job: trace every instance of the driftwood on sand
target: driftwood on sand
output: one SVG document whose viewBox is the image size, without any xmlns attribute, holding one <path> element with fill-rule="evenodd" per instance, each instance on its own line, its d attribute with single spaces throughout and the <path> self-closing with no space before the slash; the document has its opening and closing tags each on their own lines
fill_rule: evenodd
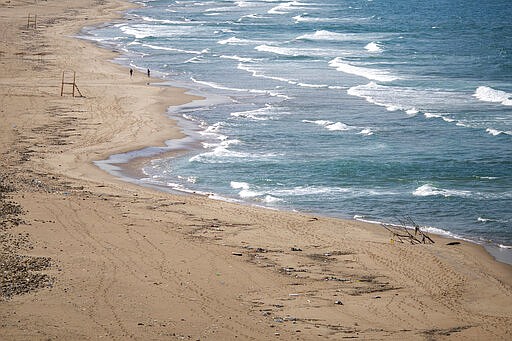
<svg viewBox="0 0 512 341">
<path fill-rule="evenodd" d="M 410 217 L 405 217 L 398 219 L 400 225 L 382 224 L 381 225 L 392 234 L 392 242 L 397 241 L 401 243 L 409 242 L 412 244 L 430 244 L 435 243 L 433 239 L 423 231 L 422 231 L 420 226 Z"/>
</svg>

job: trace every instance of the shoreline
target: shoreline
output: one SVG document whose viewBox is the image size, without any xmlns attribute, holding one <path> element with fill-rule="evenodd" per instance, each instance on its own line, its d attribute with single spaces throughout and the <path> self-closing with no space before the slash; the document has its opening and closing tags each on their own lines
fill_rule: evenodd
<svg viewBox="0 0 512 341">
<path fill-rule="evenodd" d="M 144 182 L 145 176 L 141 168 L 152 161 L 163 158 L 167 158 L 186 153 L 188 149 L 177 149 L 170 151 L 165 151 L 147 156 L 137 156 L 125 159 L 121 162 L 110 159 L 95 161 L 95 164 L 104 171 L 116 177 L 128 182 L 140 186 L 152 188 L 167 193 L 172 193 L 184 195 L 198 195 L 205 196 L 213 200 L 219 200 L 232 203 L 235 202 L 241 205 L 252 206 L 270 210 L 275 210 L 285 212 L 293 212 L 313 216 L 317 215 L 329 218 L 366 223 L 377 227 L 383 224 L 390 224 L 383 222 L 336 216 L 329 216 L 321 213 L 309 212 L 305 212 L 292 209 L 287 210 L 282 208 L 265 206 L 235 198 L 225 197 L 217 193 L 209 192 L 199 193 L 189 189 L 179 189 L 159 184 L 155 184 Z M 478 247 L 482 247 L 485 251 L 497 261 L 512 266 L 512 252 L 511 248 L 491 241 L 478 241 L 470 238 L 455 235 L 449 231 L 435 227 L 434 228 L 443 232 L 427 232 L 443 240 L 463 241 L 471 243 Z M 430 228 L 427 226 L 422 226 L 422 228 Z M 413 226 L 408 228 L 414 230 Z M 129 153 L 120 155 L 126 155 L 131 153 Z"/>
<path fill-rule="evenodd" d="M 28 269 L 31 274 L 47 275 L 52 282 L 0 301 L 1 333 L 7 340 L 66 339 L 173 339 L 252 340 L 277 338 L 283 340 L 359 337 L 369 339 L 419 339 L 431 338 L 472 339 L 507 339 L 512 333 L 512 267 L 497 262 L 480 247 L 464 242 L 451 247 L 442 242 L 430 245 L 391 244 L 387 232 L 356 221 L 264 209 L 188 195 L 175 195 L 128 183 L 102 171 L 91 162 L 152 145 L 163 146 L 170 136 L 183 137 L 182 131 L 165 114 L 167 106 L 195 98 L 182 89 L 147 86 L 147 77 L 139 73 L 130 81 L 127 69 L 110 62 L 116 54 L 67 35 L 91 21 L 104 22 L 120 17 L 119 10 L 134 6 L 123 1 L 69 1 L 65 3 L 49 0 L 39 7 L 16 1 L 1 4 L 4 35 L 1 48 L 1 117 L 6 124 L 0 127 L 0 178 L 7 179 L 15 191 L 7 195 L 22 207 L 24 224 L 10 225 L 8 230 L 0 229 L 5 235 L 28 236 L 14 248 L 21 257 L 51 258 L 51 267 Z M 84 98 L 58 97 L 60 71 L 64 68 L 75 68 Z M 33 31 L 26 29 L 26 13 L 36 8 L 42 25 Z M 52 57 L 33 61 L 34 50 Z"/>
<path fill-rule="evenodd" d="M 144 176 L 140 168 L 152 160 L 164 158 L 182 153 L 186 153 L 189 148 L 181 147 L 182 143 L 180 141 L 178 146 L 170 146 L 181 139 L 171 137 L 164 142 L 167 147 L 147 146 L 139 150 L 130 151 L 122 155 L 118 154 L 114 155 L 116 158 L 121 157 L 126 161 L 120 162 L 115 160 L 109 161 L 111 159 L 98 160 L 96 163 L 99 167 L 113 175 L 124 179 L 129 182 L 138 184 L 144 186 L 145 184 L 140 182 Z M 429 232 L 435 235 L 445 239 L 465 240 L 482 247 L 492 256 L 498 261 L 512 266 L 512 249 L 507 246 L 503 246 L 499 243 L 491 240 L 479 240 L 479 236 L 459 236 L 444 228 L 425 226 L 427 228 L 434 228 L 441 232 Z M 191 194 L 196 193 L 192 190 L 174 188 L 163 185 L 146 184 L 154 188 L 160 188 L 165 192 Z M 283 210 L 283 208 L 270 207 L 249 202 L 242 199 L 226 197 L 227 202 L 237 201 L 249 205 L 259 206 L 271 209 Z M 173 83 L 172 79 L 159 78 L 162 85 L 157 84 L 154 86 L 166 86 L 182 88 L 182 85 L 177 85 Z M 344 215 L 334 216 L 326 215 L 329 217 L 354 221 L 366 221 L 348 217 Z M 168 107 L 168 119 L 177 123 L 178 118 L 171 117 L 169 112 L 174 108 L 188 104 L 184 103 L 181 105 Z M 181 134 L 187 138 L 191 138 L 191 134 L 181 127 Z M 210 192 L 207 191 L 202 194 L 212 193 L 220 198 L 224 198 L 223 194 Z M 119 61 L 112 61 L 116 64 L 128 68 L 129 66 Z M 101 48 L 108 48 L 105 46 L 101 46 L 101 42 L 96 42 L 92 39 L 95 44 Z M 370 224 L 379 225 L 386 222 L 378 222 L 369 222 Z M 202 100 L 208 100 L 208 95 L 202 94 Z M 323 215 L 320 212 L 311 212 L 311 214 L 316 214 Z M 197 91 L 186 87 L 187 91 Z M 116 165 L 120 165 L 122 169 L 116 169 Z M 131 157 L 130 154 L 137 154 Z M 119 56 L 123 56 L 122 51 Z"/>
</svg>

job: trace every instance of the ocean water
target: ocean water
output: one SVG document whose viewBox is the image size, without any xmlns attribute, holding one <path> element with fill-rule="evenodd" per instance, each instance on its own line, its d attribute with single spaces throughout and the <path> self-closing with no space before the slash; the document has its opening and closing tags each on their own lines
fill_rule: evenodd
<svg viewBox="0 0 512 341">
<path fill-rule="evenodd" d="M 145 177 L 141 182 L 182 191 L 206 193 L 214 197 L 283 209 L 347 218 L 392 223 L 407 215 L 432 231 L 506 247 L 512 246 L 512 38 L 512 7 L 509 0 L 434 0 L 428 1 L 406 0 L 308 0 L 196 1 L 146 0 L 137 2 L 142 6 L 127 13 L 125 21 L 83 30 L 83 36 L 123 52 L 116 62 L 144 70 L 203 96 L 207 99 L 168 110 L 190 136 L 184 140 L 168 142 L 168 149 L 185 148 L 189 151 L 177 157 L 165 157 L 157 153 L 165 148 L 135 152 L 153 154 L 155 159 L 144 166 Z"/>
</svg>

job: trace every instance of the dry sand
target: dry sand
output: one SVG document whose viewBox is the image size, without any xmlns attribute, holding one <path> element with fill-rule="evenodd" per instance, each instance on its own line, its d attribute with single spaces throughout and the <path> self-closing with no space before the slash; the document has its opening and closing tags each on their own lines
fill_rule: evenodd
<svg viewBox="0 0 512 341">
<path fill-rule="evenodd" d="M 390 244 L 389 234 L 380 227 L 361 223 L 274 211 L 210 200 L 199 196 L 172 195 L 128 184 L 101 171 L 91 163 L 115 153 L 163 143 L 165 139 L 182 136 L 171 120 L 164 119 L 165 107 L 195 99 L 181 89 L 146 85 L 148 77 L 137 72 L 131 80 L 126 69 L 108 62 L 116 53 L 100 49 L 85 41 L 71 38 L 81 27 L 120 18 L 120 11 L 131 6 L 119 0 L 53 0 L 44 1 L 0 0 L 0 271 L 0 340 L 80 340 L 84 339 L 191 340 L 338 340 L 343 338 L 429 340 L 455 339 L 472 340 L 512 340 L 512 272 L 509 266 L 495 261 L 481 247 L 464 242 L 450 246 L 437 236 L 433 245 Z M 78 87 L 85 97 L 60 96 L 61 71 L 68 69 L 76 70 Z M 37 13 L 37 28 L 27 28 L 27 13 Z"/>
</svg>

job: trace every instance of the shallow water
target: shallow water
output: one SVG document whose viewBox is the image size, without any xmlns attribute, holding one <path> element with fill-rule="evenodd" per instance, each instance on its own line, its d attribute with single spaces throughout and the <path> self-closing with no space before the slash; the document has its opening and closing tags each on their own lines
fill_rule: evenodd
<svg viewBox="0 0 512 341">
<path fill-rule="evenodd" d="M 508 1 L 344 1 L 334 0 L 274 1 L 160 1 L 140 1 L 145 7 L 128 12 L 127 21 L 83 31 L 86 37 L 125 52 L 118 62 L 142 69 L 150 68 L 154 74 L 206 96 L 208 100 L 170 109 L 170 115 L 178 120 L 191 137 L 178 143 L 190 145 L 199 140 L 203 146 L 177 158 L 158 158 L 145 167 L 145 183 L 181 190 L 211 193 L 218 197 L 277 208 L 372 221 L 396 222 L 397 218 L 407 216 L 439 233 L 493 243 L 504 248 L 512 244 L 512 44 L 511 7 Z"/>
</svg>

